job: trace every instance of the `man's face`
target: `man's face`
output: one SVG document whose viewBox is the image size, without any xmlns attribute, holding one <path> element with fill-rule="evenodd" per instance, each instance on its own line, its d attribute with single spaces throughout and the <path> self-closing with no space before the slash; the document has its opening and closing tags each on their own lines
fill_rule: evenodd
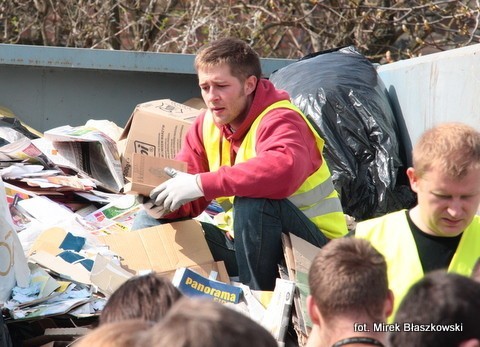
<svg viewBox="0 0 480 347">
<path fill-rule="evenodd" d="M 432 235 L 451 237 L 459 235 L 471 222 L 478 209 L 480 202 L 480 168 L 476 169 L 471 169 L 466 176 L 460 179 L 456 179 L 449 176 L 434 167 L 433 167 L 422 177 L 417 177 L 413 168 L 409 168 L 407 172 L 410 182 L 413 191 L 417 192 L 418 204 L 417 209 L 419 220 L 414 220 L 422 231 Z"/>
<path fill-rule="evenodd" d="M 251 95 L 255 89 L 257 80 L 255 76 L 250 76 L 243 82 L 231 74 L 229 66 L 225 64 L 198 70 L 199 87 L 200 86 L 203 99 L 213 116 L 215 122 L 222 125 L 229 124 L 233 129 L 237 129 L 243 121 L 247 115 L 252 99 Z"/>
</svg>

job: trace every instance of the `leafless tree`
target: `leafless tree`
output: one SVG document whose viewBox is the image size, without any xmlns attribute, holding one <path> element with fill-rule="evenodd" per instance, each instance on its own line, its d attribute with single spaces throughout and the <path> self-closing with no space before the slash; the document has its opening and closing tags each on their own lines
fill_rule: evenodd
<svg viewBox="0 0 480 347">
<path fill-rule="evenodd" d="M 408 0 L 326 0 L 320 1 L 278 0 L 100 0 L 0 0 L 0 42 L 7 43 L 161 52 L 194 53 L 206 42 L 221 36 L 232 35 L 247 40 L 263 57 L 280 58 L 298 58 L 310 53 L 349 45 L 353 45 L 366 56 L 373 61 L 382 63 L 464 46 L 480 42 L 479 18 L 480 14 L 479 0 L 471 1 L 446 0 L 440 1 Z"/>
</svg>

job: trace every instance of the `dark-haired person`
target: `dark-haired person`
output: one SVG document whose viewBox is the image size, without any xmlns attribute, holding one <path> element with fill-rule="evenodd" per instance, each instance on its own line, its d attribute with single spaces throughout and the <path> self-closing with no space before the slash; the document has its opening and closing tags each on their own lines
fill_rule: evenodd
<svg viewBox="0 0 480 347">
<path fill-rule="evenodd" d="M 385 346 L 388 332 L 386 322 L 393 309 L 393 295 L 388 286 L 387 267 L 384 257 L 367 240 L 356 238 L 347 237 L 333 240 L 323 247 L 315 257 L 309 270 L 308 280 L 310 293 L 307 299 L 307 306 L 309 315 L 313 324 L 312 330 L 309 335 L 306 347 L 375 346 Z"/>
<path fill-rule="evenodd" d="M 158 273 L 152 272 L 145 275 L 140 275 L 132 277 L 117 288 L 108 299 L 100 315 L 99 321 L 100 325 L 107 323 L 130 319 L 143 319 L 149 321 L 156 322 L 160 320 L 175 302 L 183 296 L 180 292 L 167 277 L 160 276 Z"/>
</svg>

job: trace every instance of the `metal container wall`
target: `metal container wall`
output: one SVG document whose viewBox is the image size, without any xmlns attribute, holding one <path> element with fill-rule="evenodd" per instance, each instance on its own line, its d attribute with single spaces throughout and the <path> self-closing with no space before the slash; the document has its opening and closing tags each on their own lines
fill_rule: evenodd
<svg viewBox="0 0 480 347">
<path fill-rule="evenodd" d="M 433 54 L 380 66 L 377 70 L 389 93 L 390 98 L 397 116 L 403 118 L 409 137 L 403 140 L 415 144 L 422 132 L 438 123 L 452 121 L 461 121 L 480 129 L 480 44 L 474 45 Z"/>
<path fill-rule="evenodd" d="M 89 119 L 102 120 L 110 120 L 119 126 L 123 127 L 137 104 L 158 99 L 170 99 L 182 103 L 191 98 L 200 97 L 196 75 L 193 65 L 194 55 L 161 53 L 99 50 L 72 48 L 0 44 L 0 107 L 5 107 L 13 112 L 15 116 L 31 127 L 41 132 L 63 125 L 77 126 L 85 124 Z M 290 63 L 290 60 L 274 59 L 262 59 L 262 66 L 265 76 L 277 69 Z"/>
<path fill-rule="evenodd" d="M 182 54 L 97 50 L 86 49 L 0 44 L 0 105 L 9 109 L 20 119 L 33 128 L 41 132 L 62 125 L 84 125 L 89 119 L 110 120 L 122 128 L 137 104 L 157 99 L 167 98 L 180 102 L 200 96 L 193 64 L 194 55 Z M 403 128 L 405 142 L 414 143 L 424 130 L 439 122 L 459 120 L 480 128 L 480 44 L 378 66 L 377 70 L 388 91 L 395 111 Z M 292 62 L 287 59 L 262 59 L 262 66 L 266 77 L 276 70 Z"/>
</svg>

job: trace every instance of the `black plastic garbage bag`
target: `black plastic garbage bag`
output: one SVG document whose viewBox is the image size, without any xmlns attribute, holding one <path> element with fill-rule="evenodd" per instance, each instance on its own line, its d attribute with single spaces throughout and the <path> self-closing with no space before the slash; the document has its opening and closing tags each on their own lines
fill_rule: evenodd
<svg viewBox="0 0 480 347">
<path fill-rule="evenodd" d="M 335 187 L 340 195 L 344 212 L 359 221 L 378 216 L 398 209 L 411 207 L 415 202 L 415 195 L 407 184 L 405 158 L 400 154 L 405 153 L 400 137 L 396 118 L 391 107 L 386 89 L 372 64 L 352 46 L 309 55 L 271 74 L 270 79 L 277 88 L 287 90 L 294 104 L 304 112 L 325 141 L 324 155 L 330 169 Z"/>
</svg>

